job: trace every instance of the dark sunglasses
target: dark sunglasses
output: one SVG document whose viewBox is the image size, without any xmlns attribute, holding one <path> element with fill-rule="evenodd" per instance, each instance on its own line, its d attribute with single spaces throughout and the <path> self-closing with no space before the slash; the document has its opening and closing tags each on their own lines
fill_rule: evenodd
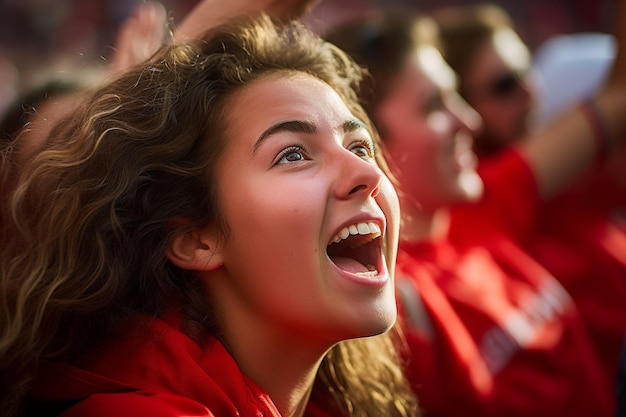
<svg viewBox="0 0 626 417">
<path fill-rule="evenodd" d="M 489 84 L 488 90 L 491 95 L 495 97 L 501 98 L 505 98 L 510 96 L 517 91 L 522 85 L 522 79 L 520 75 L 514 72 L 507 72 L 501 74 L 494 80 Z"/>
</svg>

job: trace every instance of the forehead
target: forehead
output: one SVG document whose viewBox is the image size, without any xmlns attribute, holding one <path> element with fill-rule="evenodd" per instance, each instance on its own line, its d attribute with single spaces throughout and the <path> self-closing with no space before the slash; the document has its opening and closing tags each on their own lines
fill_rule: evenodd
<svg viewBox="0 0 626 417">
<path fill-rule="evenodd" d="M 263 75 L 244 86 L 235 92 L 231 97 L 231 102 L 239 102 L 240 105 L 244 104 L 257 105 L 257 101 L 261 101 L 265 103 L 271 102 L 294 101 L 307 101 L 306 98 L 314 95 L 319 98 L 326 96 L 338 96 L 334 89 L 325 82 L 314 76 L 303 72 L 283 70 Z"/>
<path fill-rule="evenodd" d="M 518 70 L 526 70 L 530 65 L 531 61 L 530 52 L 519 36 L 511 28 L 504 28 L 496 32 L 493 42 L 496 49 L 504 62 L 505 62 L 512 68 Z"/>
<path fill-rule="evenodd" d="M 437 51 L 431 48 L 421 48 L 407 58 L 402 71 L 395 80 L 392 95 L 397 98 L 402 97 L 413 100 L 415 98 L 422 100 L 426 100 L 433 94 L 439 91 L 454 91 L 456 87 L 456 76 Z"/>
<path fill-rule="evenodd" d="M 456 88 L 456 76 L 453 71 L 445 61 L 439 51 L 435 48 L 431 46 L 425 46 L 418 48 L 414 56 L 420 68 L 427 77 L 435 84 L 442 89 L 448 90 Z"/>
<path fill-rule="evenodd" d="M 529 52 L 522 40 L 511 29 L 501 29 L 491 39 L 483 44 L 476 54 L 472 64 L 468 69 L 466 76 L 470 79 L 474 80 L 489 79 L 495 74 L 501 73 L 505 70 L 512 70 L 520 72 L 524 72 L 529 68 L 531 59 Z"/>
<path fill-rule="evenodd" d="M 304 73 L 279 72 L 262 76 L 236 91 L 226 102 L 226 119 L 228 128 L 232 134 L 245 130 L 260 133 L 270 125 L 287 119 L 300 120 L 305 120 L 317 125 L 342 123 L 348 118 L 353 117 L 347 105 L 332 87 L 315 77 Z"/>
</svg>

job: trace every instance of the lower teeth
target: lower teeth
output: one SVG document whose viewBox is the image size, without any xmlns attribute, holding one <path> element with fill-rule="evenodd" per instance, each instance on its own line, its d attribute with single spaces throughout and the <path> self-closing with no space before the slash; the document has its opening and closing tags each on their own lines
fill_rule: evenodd
<svg viewBox="0 0 626 417">
<path fill-rule="evenodd" d="M 374 277 L 378 275 L 378 271 L 374 269 L 366 272 L 360 272 L 355 274 L 361 276 L 366 277 Z"/>
</svg>

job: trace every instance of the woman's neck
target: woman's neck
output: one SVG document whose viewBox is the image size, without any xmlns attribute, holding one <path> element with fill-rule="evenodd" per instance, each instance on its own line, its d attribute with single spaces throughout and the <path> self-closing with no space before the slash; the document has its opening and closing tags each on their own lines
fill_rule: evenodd
<svg viewBox="0 0 626 417">
<path fill-rule="evenodd" d="M 247 309 L 233 309 L 231 314 L 223 316 L 222 328 L 235 330 L 224 333 L 221 339 L 243 373 L 268 394 L 282 415 L 286 417 L 303 417 L 319 367 L 325 354 L 332 345 L 330 341 L 324 343 L 306 338 L 307 334 L 294 335 L 293 330 L 285 331 L 284 326 L 277 325 L 274 321 L 268 321 L 266 317 L 261 317 Z M 220 291 L 220 296 L 214 298 L 231 305 L 238 302 L 237 298 L 229 291 L 222 288 L 219 290 L 214 287 L 212 292 Z M 208 280 L 213 284 L 218 280 Z"/>
<path fill-rule="evenodd" d="M 307 407 L 319 366 L 322 360 L 323 354 L 311 355 L 303 354 L 302 346 L 295 346 L 290 348 L 286 345 L 281 346 L 281 349 L 259 345 L 257 338 L 257 343 L 250 345 L 255 347 L 254 352 L 247 351 L 235 357 L 242 371 L 265 391 L 269 394 L 282 416 L 289 417 L 302 417 Z"/>
<path fill-rule="evenodd" d="M 278 359 L 280 362 L 277 367 L 266 366 L 256 376 L 255 382 L 265 389 L 272 399 L 282 416 L 289 417 L 303 417 L 308 404 L 321 359 L 311 365 L 307 366 L 303 363 L 295 363 L 299 361 L 286 362 L 284 356 Z"/>
</svg>

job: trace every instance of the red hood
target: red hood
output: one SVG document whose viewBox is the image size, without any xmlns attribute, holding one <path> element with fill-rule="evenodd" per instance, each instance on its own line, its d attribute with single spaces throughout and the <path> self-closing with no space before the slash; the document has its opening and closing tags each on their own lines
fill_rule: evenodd
<svg viewBox="0 0 626 417">
<path fill-rule="evenodd" d="M 170 315 L 162 320 L 138 316 L 120 333 L 122 337 L 112 339 L 97 353 L 81 359 L 73 366 L 65 364 L 45 364 L 35 382 L 31 397 L 37 400 L 60 401 L 90 398 L 79 404 L 80 410 L 76 415 L 116 415 L 121 410 L 159 410 L 155 415 L 280 416 L 268 395 L 252 381 L 242 374 L 234 360 L 219 341 L 212 338 L 203 350 L 180 330 L 180 316 Z"/>
</svg>

